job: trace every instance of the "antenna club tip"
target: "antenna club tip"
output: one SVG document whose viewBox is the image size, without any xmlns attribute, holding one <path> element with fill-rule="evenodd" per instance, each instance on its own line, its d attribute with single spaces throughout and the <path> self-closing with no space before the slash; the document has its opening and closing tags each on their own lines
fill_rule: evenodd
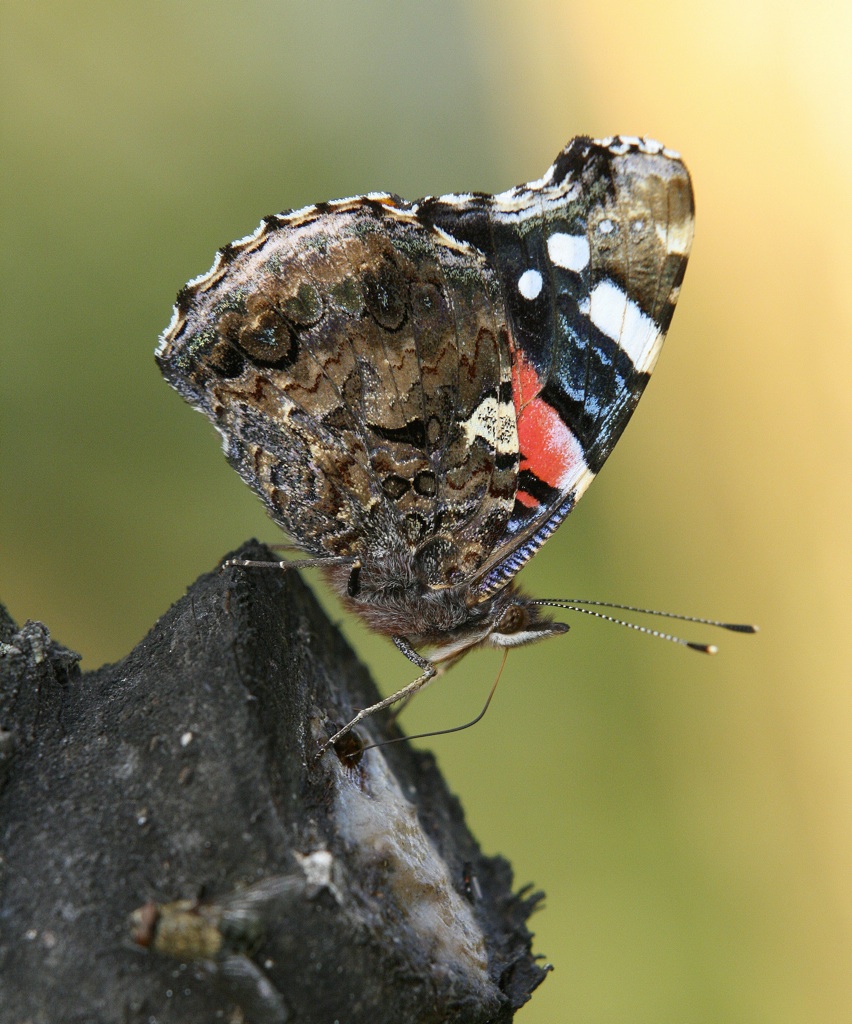
<svg viewBox="0 0 852 1024">
<path fill-rule="evenodd" d="M 686 644 L 690 649 L 698 651 L 702 653 L 713 655 L 718 654 L 718 649 L 716 645 L 710 644 L 708 645 L 690 642 Z"/>
<path fill-rule="evenodd" d="M 724 627 L 725 628 L 730 631 L 738 632 L 746 634 L 755 634 L 759 632 L 759 626 L 752 624 L 734 624 L 726 623 Z"/>
</svg>

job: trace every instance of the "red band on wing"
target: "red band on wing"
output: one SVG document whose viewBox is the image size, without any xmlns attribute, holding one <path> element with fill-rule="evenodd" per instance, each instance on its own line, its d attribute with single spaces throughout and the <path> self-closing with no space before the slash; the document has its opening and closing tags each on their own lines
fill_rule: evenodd
<svg viewBox="0 0 852 1024">
<path fill-rule="evenodd" d="M 553 407 L 538 396 L 542 386 L 538 375 L 521 350 L 516 348 L 513 354 L 513 395 L 515 403 L 520 452 L 522 456 L 520 468 L 529 470 L 540 480 L 557 490 L 568 492 L 585 467 L 584 453 L 581 444 Z M 540 503 L 526 492 L 520 491 L 515 495 L 520 503 L 533 509 Z"/>
<path fill-rule="evenodd" d="M 539 507 L 541 503 L 536 499 L 523 490 L 516 490 L 515 497 L 518 502 L 528 508 L 535 509 Z"/>
</svg>

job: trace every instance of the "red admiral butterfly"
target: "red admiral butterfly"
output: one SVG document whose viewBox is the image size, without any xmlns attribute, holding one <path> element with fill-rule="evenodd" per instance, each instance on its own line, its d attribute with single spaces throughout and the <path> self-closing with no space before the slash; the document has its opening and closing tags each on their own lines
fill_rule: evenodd
<svg viewBox="0 0 852 1024">
<path fill-rule="evenodd" d="M 572 140 L 541 179 L 498 194 L 453 194 L 408 202 L 386 192 L 328 202 L 265 218 L 255 233 L 220 250 L 213 268 L 182 290 L 156 356 L 165 378 L 220 430 L 227 459 L 262 498 L 270 515 L 312 558 L 287 565 L 319 565 L 345 605 L 393 642 L 422 671 L 417 679 L 334 734 L 331 743 L 368 714 L 408 696 L 476 645 L 512 647 L 564 632 L 569 628 L 542 615 L 541 604 L 519 593 L 513 577 L 569 514 L 614 447 L 646 386 L 673 315 L 693 236 L 693 201 L 689 175 L 678 154 L 649 139 Z"/>
</svg>

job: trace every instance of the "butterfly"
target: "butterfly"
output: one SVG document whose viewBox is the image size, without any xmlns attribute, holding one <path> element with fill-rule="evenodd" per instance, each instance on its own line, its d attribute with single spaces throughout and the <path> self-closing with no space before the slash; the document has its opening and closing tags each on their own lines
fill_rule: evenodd
<svg viewBox="0 0 852 1024">
<path fill-rule="evenodd" d="M 689 175 L 678 154 L 647 138 L 572 139 L 541 178 L 498 194 L 449 194 L 410 202 L 383 192 L 327 202 L 267 217 L 253 234 L 220 249 L 212 269 L 182 289 L 155 356 L 167 381 L 215 424 L 229 462 L 262 499 L 271 517 L 308 557 L 282 566 L 318 565 L 347 608 L 392 642 L 420 670 L 417 678 L 390 697 L 362 711 L 328 741 L 336 741 L 366 715 L 410 696 L 475 646 L 511 648 L 567 631 L 542 610 L 545 604 L 520 592 L 514 577 L 570 513 L 615 446 L 647 384 L 675 310 L 692 241 L 694 205 Z"/>
</svg>

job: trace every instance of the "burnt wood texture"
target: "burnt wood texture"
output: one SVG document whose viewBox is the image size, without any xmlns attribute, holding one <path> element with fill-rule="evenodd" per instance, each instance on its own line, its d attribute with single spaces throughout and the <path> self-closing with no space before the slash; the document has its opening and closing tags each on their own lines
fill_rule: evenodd
<svg viewBox="0 0 852 1024">
<path fill-rule="evenodd" d="M 358 746 L 400 733 L 380 715 L 339 746 L 317 756 L 333 728 L 379 698 L 371 679 L 296 573 L 228 569 L 202 576 L 123 661 L 82 675 L 78 656 L 55 642 L 40 622 L 19 627 L 0 609 L 0 1018 L 3 1024 L 224 1022 L 460 1022 L 509 1021 L 546 974 L 534 957 L 526 921 L 542 894 L 513 891 L 511 868 L 501 857 L 484 857 L 430 756 L 403 743 L 362 752 Z M 271 559 L 266 548 L 250 542 L 237 553 L 240 558 Z"/>
</svg>

